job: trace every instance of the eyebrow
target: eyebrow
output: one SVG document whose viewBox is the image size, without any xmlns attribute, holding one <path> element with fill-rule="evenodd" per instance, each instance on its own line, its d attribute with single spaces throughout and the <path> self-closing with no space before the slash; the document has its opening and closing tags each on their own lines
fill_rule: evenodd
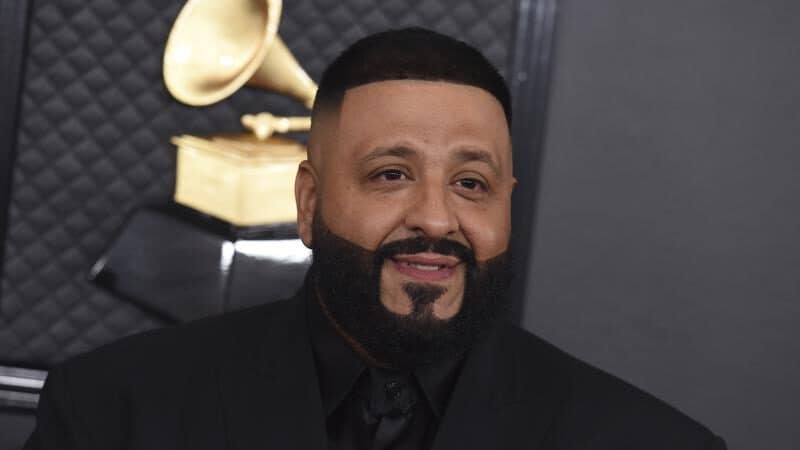
<svg viewBox="0 0 800 450">
<path fill-rule="evenodd" d="M 469 147 L 457 149 L 455 155 L 455 159 L 461 162 L 478 162 L 485 163 L 494 173 L 499 174 L 500 170 L 491 154 L 485 150 Z M 394 146 L 377 148 L 361 159 L 365 162 L 370 161 L 383 157 L 392 156 L 402 158 L 408 158 L 417 156 L 418 152 L 413 148 L 403 145 L 396 145 Z"/>
<path fill-rule="evenodd" d="M 398 146 L 384 147 L 379 147 L 372 151 L 363 158 L 363 161 L 371 161 L 382 157 L 391 156 L 403 158 L 408 158 L 417 155 L 417 151 L 409 147 L 402 145 L 396 145 Z"/>
<path fill-rule="evenodd" d="M 480 162 L 487 164 L 494 173 L 499 174 L 499 169 L 492 156 L 489 152 L 481 149 L 469 148 L 462 148 L 457 150 L 456 155 L 457 159 L 463 162 L 469 162 L 473 161 Z"/>
</svg>

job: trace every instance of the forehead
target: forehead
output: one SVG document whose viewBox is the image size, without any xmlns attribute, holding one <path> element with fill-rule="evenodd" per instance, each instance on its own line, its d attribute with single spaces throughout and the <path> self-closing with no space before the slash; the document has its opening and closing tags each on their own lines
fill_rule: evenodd
<svg viewBox="0 0 800 450">
<path fill-rule="evenodd" d="M 456 146 L 470 146 L 482 148 L 494 154 L 501 164 L 510 164 L 510 137 L 502 106 L 493 95 L 482 89 L 472 86 L 440 81 L 406 80 L 392 80 L 370 83 L 349 89 L 345 94 L 338 114 L 336 131 L 339 150 L 356 153 L 369 151 L 378 146 L 395 144 L 400 141 L 428 148 L 450 148 Z"/>
</svg>

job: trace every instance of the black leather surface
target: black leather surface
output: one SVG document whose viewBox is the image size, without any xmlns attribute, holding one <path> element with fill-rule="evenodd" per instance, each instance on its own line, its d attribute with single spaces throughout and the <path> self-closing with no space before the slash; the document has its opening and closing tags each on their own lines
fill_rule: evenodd
<svg viewBox="0 0 800 450">
<path fill-rule="evenodd" d="M 184 322 L 207 316 L 289 297 L 300 288 L 311 261 L 310 250 L 304 246 L 297 235 L 296 224 L 282 224 L 240 230 L 223 221 L 207 216 L 175 203 L 138 208 L 127 220 L 120 234 L 92 268 L 90 279 L 119 298 L 130 301 L 171 321 Z"/>
<path fill-rule="evenodd" d="M 0 1 L 0 69 L 0 117 L 0 240 L 6 235 L 7 214 L 6 209 L 10 196 L 12 174 L 16 151 L 17 123 L 19 106 L 21 81 L 28 21 L 29 1 L 25 0 Z M 0 273 L 2 273 L 4 248 L 0 245 Z"/>
<path fill-rule="evenodd" d="M 45 366 L 130 333 L 161 325 L 156 317 L 86 282 L 87 272 L 121 226 L 126 215 L 140 203 L 170 198 L 173 185 L 174 150 L 168 141 L 173 134 L 239 130 L 238 119 L 242 113 L 266 110 L 279 114 L 300 114 L 303 108 L 290 100 L 248 89 L 213 107 L 190 108 L 173 101 L 165 90 L 161 77 L 162 50 L 170 25 L 183 2 L 174 0 L 33 0 L 16 143 L 4 252 L 0 307 L 0 360 Z M 317 78 L 326 63 L 350 42 L 372 31 L 413 24 L 431 27 L 474 43 L 505 71 L 512 37 L 515 0 L 387 0 L 306 0 L 285 2 L 281 35 L 313 78 Z"/>
</svg>

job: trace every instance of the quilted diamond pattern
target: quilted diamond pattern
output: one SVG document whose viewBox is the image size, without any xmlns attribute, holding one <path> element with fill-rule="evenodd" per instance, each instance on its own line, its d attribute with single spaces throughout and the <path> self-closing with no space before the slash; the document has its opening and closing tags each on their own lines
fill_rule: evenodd
<svg viewBox="0 0 800 450">
<path fill-rule="evenodd" d="M 168 137 L 182 133 L 204 134 L 224 130 L 238 130 L 240 114 L 265 110 L 279 114 L 300 114 L 304 110 L 294 101 L 247 88 L 215 106 L 191 109 L 172 100 L 161 80 L 161 59 L 166 35 L 183 2 L 178 0 L 37 0 L 33 4 L 11 199 L 0 304 L 0 361 L 46 365 L 137 331 L 159 326 L 159 320 L 85 282 L 86 273 L 134 207 L 145 202 L 170 198 L 174 181 L 174 152 Z M 512 35 L 515 0 L 285 0 L 280 35 L 315 80 L 328 62 L 351 41 L 369 33 L 398 26 L 421 25 L 463 38 L 479 47 L 504 71 Z"/>
</svg>

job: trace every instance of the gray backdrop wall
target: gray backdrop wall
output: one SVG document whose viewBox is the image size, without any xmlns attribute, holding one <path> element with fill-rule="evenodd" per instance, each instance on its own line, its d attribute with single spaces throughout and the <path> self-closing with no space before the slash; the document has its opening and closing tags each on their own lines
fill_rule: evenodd
<svg viewBox="0 0 800 450">
<path fill-rule="evenodd" d="M 800 108 L 800 3 L 795 0 L 564 0 L 559 3 L 555 64 L 524 318 L 524 325 L 569 351 L 656 394 L 724 435 L 732 449 L 800 449 L 800 429 L 796 412 L 800 398 Z"/>
</svg>

